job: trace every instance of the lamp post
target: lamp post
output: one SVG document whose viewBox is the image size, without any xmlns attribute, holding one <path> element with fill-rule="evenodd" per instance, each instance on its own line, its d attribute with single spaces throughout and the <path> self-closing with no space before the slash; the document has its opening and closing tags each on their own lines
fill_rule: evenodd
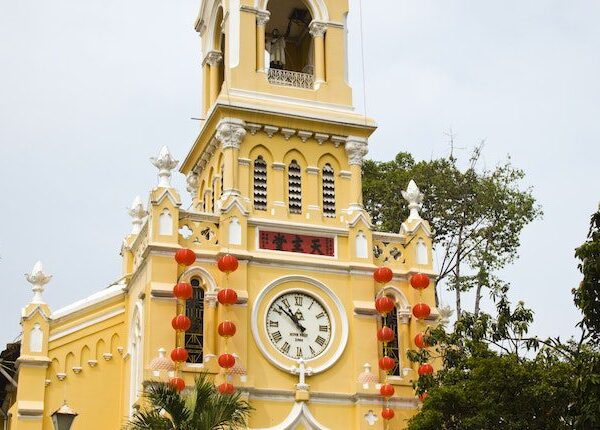
<svg viewBox="0 0 600 430">
<path fill-rule="evenodd" d="M 75 418 L 78 414 L 70 407 L 65 402 L 62 406 L 51 415 L 52 420 L 55 430 L 70 430 L 73 422 Z"/>
</svg>

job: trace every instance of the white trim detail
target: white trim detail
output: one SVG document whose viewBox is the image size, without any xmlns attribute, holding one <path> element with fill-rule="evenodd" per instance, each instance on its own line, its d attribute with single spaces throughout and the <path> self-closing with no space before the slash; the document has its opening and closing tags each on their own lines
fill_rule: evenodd
<svg viewBox="0 0 600 430">
<path fill-rule="evenodd" d="M 127 285 L 119 283 L 102 290 L 87 297 L 57 310 L 51 313 L 51 319 L 55 320 L 76 312 L 80 311 L 118 296 L 123 293 Z"/>
<path fill-rule="evenodd" d="M 328 428 L 319 423 L 309 410 L 307 403 L 303 402 L 295 402 L 288 416 L 280 423 L 272 427 L 252 430 L 293 430 L 297 429 L 299 425 L 303 425 L 308 430 L 329 430 Z"/>
<path fill-rule="evenodd" d="M 309 284 L 317 288 L 329 298 L 334 303 L 340 318 L 341 323 L 340 332 L 340 340 L 336 350 L 330 358 L 320 366 L 312 367 L 313 374 L 317 374 L 326 370 L 335 364 L 341 356 L 346 346 L 349 332 L 349 325 L 347 315 L 343 305 L 337 295 L 324 284 L 316 279 L 307 276 L 297 275 L 279 277 L 264 287 L 256 298 L 253 307 L 251 317 L 251 327 L 253 336 L 257 346 L 261 352 L 269 362 L 283 371 L 294 374 L 293 366 L 286 365 L 271 355 L 263 342 L 259 332 L 258 319 L 258 314 L 261 303 L 269 292 L 276 287 L 287 282 L 301 282 Z M 314 359 L 310 359 L 305 361 L 308 365 Z"/>
<path fill-rule="evenodd" d="M 96 317 L 81 323 L 69 328 L 62 331 L 56 332 L 49 337 L 49 341 L 53 341 L 78 331 L 94 325 L 119 315 L 125 313 L 125 307 L 120 307 L 116 309 L 108 312 L 107 312 Z"/>
</svg>

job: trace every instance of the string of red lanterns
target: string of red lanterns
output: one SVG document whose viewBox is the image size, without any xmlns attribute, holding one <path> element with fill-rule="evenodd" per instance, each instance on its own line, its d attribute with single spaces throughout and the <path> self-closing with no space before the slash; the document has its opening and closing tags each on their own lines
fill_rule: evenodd
<svg viewBox="0 0 600 430">
<path fill-rule="evenodd" d="M 229 371 L 235 364 L 236 358 L 227 351 L 228 339 L 235 335 L 237 329 L 235 324 L 232 321 L 226 320 L 219 323 L 218 328 L 218 334 L 225 339 L 225 352 L 218 357 L 218 364 L 223 369 L 225 374 L 224 378 L 224 382 L 217 387 L 219 392 L 223 395 L 229 395 L 235 393 L 235 388 L 228 380 Z M 239 265 L 237 258 L 231 254 L 226 254 L 218 259 L 217 264 L 219 270 L 226 274 L 226 283 L 225 288 L 220 290 L 217 295 L 217 299 L 220 304 L 227 307 L 236 303 L 238 299 L 237 293 L 232 289 L 228 287 L 229 274 L 235 271 Z"/>
<path fill-rule="evenodd" d="M 396 366 L 396 360 L 387 355 L 387 344 L 393 340 L 395 336 L 394 330 L 384 324 L 377 332 L 377 340 L 383 343 L 383 356 L 379 361 L 379 368 L 385 373 L 385 380 L 380 389 L 380 394 L 384 399 L 385 405 L 381 413 L 382 418 L 387 422 L 393 418 L 395 414 L 388 404 L 389 398 L 393 396 L 395 391 L 393 386 L 387 382 L 388 373 Z M 395 308 L 395 300 L 385 295 L 383 295 L 375 300 L 375 306 L 376 310 L 383 318 Z M 373 278 L 378 284 L 382 284 L 382 287 L 393 279 L 393 272 L 389 267 L 381 266 L 376 269 L 373 274 Z"/>
<path fill-rule="evenodd" d="M 189 283 L 181 282 L 178 281 L 173 289 L 173 295 L 177 300 L 176 311 L 176 315 L 171 322 L 172 327 L 175 331 L 175 347 L 171 353 L 171 358 L 175 363 L 175 370 L 178 372 L 181 366 L 188 358 L 188 351 L 183 347 L 184 333 L 191 328 L 191 320 L 185 314 L 185 301 L 192 298 L 193 294 L 193 288 Z M 194 251 L 190 249 L 181 249 L 176 251 L 174 258 L 178 265 L 187 267 L 192 265 L 196 259 L 196 255 Z M 169 384 L 178 392 L 184 391 L 186 385 L 184 379 L 180 377 L 174 377 L 170 379 Z"/>
<path fill-rule="evenodd" d="M 430 284 L 430 279 L 428 275 L 421 273 L 416 273 L 411 276 L 410 281 L 411 286 L 419 291 L 419 294 L 421 298 L 421 302 L 414 305 L 412 311 L 413 315 L 418 319 L 423 320 L 429 317 L 431 313 L 431 308 L 427 304 L 422 302 L 422 296 L 423 292 Z M 426 336 L 424 332 L 418 332 L 414 338 L 414 344 L 421 349 L 431 346 L 426 342 Z M 433 374 L 434 370 L 432 365 L 428 363 L 424 363 L 419 366 L 418 371 L 419 377 Z M 429 394 L 425 392 L 417 396 L 422 403 Z"/>
</svg>

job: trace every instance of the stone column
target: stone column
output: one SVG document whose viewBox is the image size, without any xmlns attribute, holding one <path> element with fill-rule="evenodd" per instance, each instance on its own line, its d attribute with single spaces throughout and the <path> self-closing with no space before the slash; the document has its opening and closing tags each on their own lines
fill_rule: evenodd
<svg viewBox="0 0 600 430">
<path fill-rule="evenodd" d="M 313 21 L 310 25 L 309 28 L 310 33 L 313 38 L 314 48 L 315 84 L 325 83 L 325 45 L 324 38 L 327 27 L 325 23 Z"/>
<path fill-rule="evenodd" d="M 400 369 L 400 375 L 403 375 L 403 369 L 413 367 L 406 357 L 406 352 L 411 348 L 410 325 L 410 307 L 408 311 L 404 310 L 399 310 L 398 315 L 398 331 L 399 355 L 400 359 L 399 363 Z"/>
<path fill-rule="evenodd" d="M 239 149 L 242 141 L 246 135 L 246 131 L 244 127 L 245 122 L 236 118 L 223 118 L 217 126 L 215 137 L 222 146 L 223 160 L 224 169 L 223 172 L 223 200 L 232 195 L 236 196 L 240 195 L 238 181 L 238 163 Z"/>
<path fill-rule="evenodd" d="M 203 83 L 203 92 L 202 109 L 203 115 L 207 113 L 210 107 L 210 66 L 206 60 L 202 65 Z"/>
<path fill-rule="evenodd" d="M 219 70 L 220 64 L 223 59 L 222 53 L 219 51 L 212 51 L 207 54 L 206 62 L 207 62 L 209 66 L 209 74 L 210 78 L 209 91 L 210 96 L 209 99 L 209 108 L 214 104 L 218 96 L 219 90 Z"/>
<path fill-rule="evenodd" d="M 362 176 L 361 168 L 364 156 L 368 153 L 368 146 L 366 138 L 354 136 L 348 136 L 347 140 L 345 144 L 345 148 L 350 166 L 351 172 L 351 179 L 350 200 L 349 209 L 354 210 L 363 210 L 362 189 Z"/>
<path fill-rule="evenodd" d="M 256 33 L 256 47 L 257 51 L 256 60 L 256 70 L 259 72 L 266 72 L 265 67 L 265 31 L 266 25 L 269 20 L 270 16 L 270 12 L 266 11 L 258 11 L 256 17 L 257 32 Z"/>
</svg>

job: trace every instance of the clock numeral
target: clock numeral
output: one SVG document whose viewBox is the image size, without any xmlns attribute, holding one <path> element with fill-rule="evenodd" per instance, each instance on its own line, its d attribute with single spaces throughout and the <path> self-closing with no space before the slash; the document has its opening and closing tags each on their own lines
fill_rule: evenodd
<svg viewBox="0 0 600 430">
<path fill-rule="evenodd" d="M 281 351 L 286 354 L 289 353 L 290 347 L 290 346 L 286 341 L 282 347 L 281 346 Z"/>
<path fill-rule="evenodd" d="M 277 331 L 273 333 L 272 332 L 272 337 L 275 342 L 279 342 L 282 338 L 281 332 Z"/>
<path fill-rule="evenodd" d="M 297 347 L 296 358 L 300 358 L 303 357 L 303 352 L 301 347 Z"/>
<path fill-rule="evenodd" d="M 325 317 L 325 313 L 323 312 L 321 312 L 315 316 L 317 317 L 315 318 L 319 319 Z"/>
<path fill-rule="evenodd" d="M 295 305 L 298 306 L 302 306 L 303 301 L 303 297 L 301 296 L 295 296 Z"/>
<path fill-rule="evenodd" d="M 315 351 L 313 350 L 312 346 L 309 345 L 309 347 L 310 351 L 313 356 L 315 355 Z"/>
<path fill-rule="evenodd" d="M 285 306 L 285 307 L 289 308 L 290 306 L 290 304 L 287 298 L 286 298 L 282 300 L 282 302 Z"/>
<path fill-rule="evenodd" d="M 313 305 L 314 305 L 315 301 L 313 300 L 309 306 L 308 309 L 310 310 Z"/>
<path fill-rule="evenodd" d="M 279 323 L 278 321 L 274 321 L 270 320 L 269 323 L 269 327 L 279 327 Z"/>
<path fill-rule="evenodd" d="M 278 313 L 276 314 L 282 315 L 282 312 L 280 310 L 273 308 L 272 307 L 273 312 Z"/>
<path fill-rule="evenodd" d="M 319 331 L 324 332 L 328 332 L 329 330 L 329 326 L 327 325 L 320 325 L 319 327 Z"/>
<path fill-rule="evenodd" d="M 317 343 L 321 346 L 325 346 L 324 345 L 326 341 L 327 340 L 320 336 L 317 336 L 316 340 L 314 341 Z"/>
</svg>

